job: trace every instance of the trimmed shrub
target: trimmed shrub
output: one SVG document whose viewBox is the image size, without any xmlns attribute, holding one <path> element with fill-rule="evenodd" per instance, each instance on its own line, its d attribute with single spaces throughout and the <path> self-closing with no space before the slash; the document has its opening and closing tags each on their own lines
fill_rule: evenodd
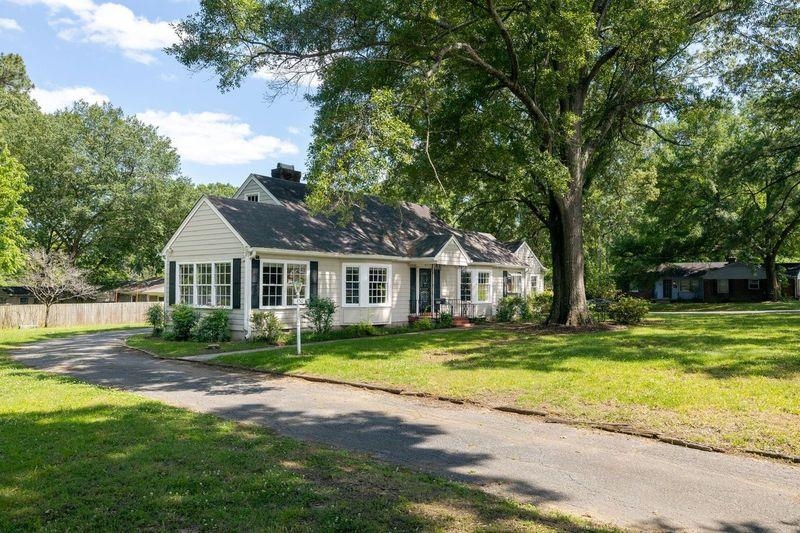
<svg viewBox="0 0 800 533">
<path fill-rule="evenodd" d="M 172 307 L 171 316 L 172 335 L 174 335 L 174 339 L 181 341 L 190 339 L 192 331 L 196 324 L 198 319 L 198 313 L 191 307 L 184 304 L 179 304 Z"/>
<path fill-rule="evenodd" d="M 277 316 L 272 312 L 257 311 L 252 313 L 252 329 L 254 339 L 264 341 L 271 344 L 277 344 L 284 338 L 283 326 Z"/>
<path fill-rule="evenodd" d="M 553 294 L 550 292 L 542 292 L 528 295 L 525 300 L 524 312 L 522 316 L 522 320 L 543 324 L 548 320 L 553 302 Z"/>
<path fill-rule="evenodd" d="M 592 299 L 587 302 L 592 318 L 595 322 L 605 322 L 608 318 L 609 308 L 613 300 L 605 298 L 595 298 L 597 299 Z"/>
<path fill-rule="evenodd" d="M 453 318 L 452 314 L 446 312 L 442 312 L 439 316 L 437 322 L 437 327 L 444 328 L 449 328 L 453 326 Z"/>
<path fill-rule="evenodd" d="M 309 300 L 308 307 L 303 317 L 310 322 L 315 333 L 319 335 L 326 334 L 331 331 L 336 306 L 332 299 L 326 297 L 322 298 L 314 297 Z"/>
<path fill-rule="evenodd" d="M 422 316 L 412 325 L 412 329 L 418 331 L 430 330 L 434 328 L 434 324 L 431 318 L 426 316 Z"/>
<path fill-rule="evenodd" d="M 147 310 L 145 316 L 146 323 L 152 326 L 153 330 L 152 335 L 156 337 L 161 336 L 164 330 L 165 324 L 165 314 L 163 304 L 152 304 Z"/>
<path fill-rule="evenodd" d="M 203 315 L 195 326 L 192 331 L 192 338 L 199 342 L 224 342 L 230 340 L 231 336 L 229 326 L 229 312 L 224 309 L 216 309 L 204 315 Z"/>
<path fill-rule="evenodd" d="M 522 298 L 519 296 L 505 296 L 499 301 L 495 315 L 496 322 L 511 322 L 519 320 L 520 310 L 524 302 Z"/>
<path fill-rule="evenodd" d="M 608 305 L 608 314 L 611 320 L 620 324 L 631 325 L 640 323 L 649 311 L 649 306 L 648 302 L 642 299 L 628 296 L 622 296 Z"/>
<path fill-rule="evenodd" d="M 342 328 L 343 334 L 352 338 L 359 337 L 366 337 L 379 335 L 378 329 L 373 325 L 367 322 L 359 322 L 361 323 L 348 325 Z"/>
</svg>

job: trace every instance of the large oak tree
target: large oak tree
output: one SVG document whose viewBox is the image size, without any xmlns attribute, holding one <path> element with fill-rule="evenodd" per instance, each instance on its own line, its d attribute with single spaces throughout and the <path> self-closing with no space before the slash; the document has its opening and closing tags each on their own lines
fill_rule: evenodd
<svg viewBox="0 0 800 533">
<path fill-rule="evenodd" d="M 323 82 L 311 100 L 318 106 L 310 173 L 315 199 L 356 198 L 366 190 L 389 195 L 407 191 L 434 196 L 441 205 L 483 206 L 485 212 L 505 212 L 513 227 L 532 227 L 524 219 L 536 219 L 549 231 L 555 297 L 551 321 L 574 326 L 589 320 L 584 287 L 583 223 L 585 195 L 595 179 L 602 179 L 619 139 L 634 137 L 656 111 L 682 97 L 695 72 L 695 58 L 716 23 L 729 20 L 749 7 L 749 1 L 735 0 L 380 0 L 203 0 L 200 12 L 178 24 L 179 43 L 170 50 L 188 67 L 215 69 L 223 89 L 234 87 L 252 72 L 267 73 L 275 92 L 313 77 Z"/>
</svg>

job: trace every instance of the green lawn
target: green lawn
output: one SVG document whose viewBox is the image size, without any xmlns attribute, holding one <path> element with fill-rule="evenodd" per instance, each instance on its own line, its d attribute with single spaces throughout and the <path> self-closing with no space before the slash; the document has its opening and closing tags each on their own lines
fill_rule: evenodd
<svg viewBox="0 0 800 533">
<path fill-rule="evenodd" d="M 347 454 L 281 437 L 260 428 L 237 424 L 175 408 L 131 394 L 79 383 L 69 379 L 24 368 L 9 361 L 4 351 L 23 342 L 70 334 L 76 330 L 0 330 L 0 531 L 51 530 L 111 531 L 130 530 L 334 531 L 443 530 L 520 530 L 551 531 L 588 529 L 588 523 L 494 497 L 475 489 L 399 468 L 386 466 L 358 454 Z"/>
<path fill-rule="evenodd" d="M 540 409 L 578 419 L 629 424 L 709 444 L 743 449 L 754 448 L 800 455 L 800 315 L 771 315 L 701 316 L 677 315 L 654 318 L 642 326 L 619 331 L 546 335 L 486 329 L 356 341 L 306 347 L 305 355 L 297 357 L 288 350 L 221 356 L 215 361 L 254 368 L 389 385 L 416 391 L 472 399 L 495 405 L 501 404 Z"/>
<path fill-rule="evenodd" d="M 218 349 L 208 349 L 209 343 L 205 342 L 183 341 L 169 341 L 159 338 L 153 337 L 149 334 L 141 334 L 128 337 L 125 342 L 132 347 L 144 349 L 157 354 L 163 357 L 174 358 L 217 352 L 226 352 L 252 349 L 267 346 L 264 344 L 259 344 L 248 341 L 234 341 L 218 343 L 221 347 Z"/>
<path fill-rule="evenodd" d="M 800 310 L 800 300 L 788 300 L 777 302 L 734 302 L 712 303 L 696 302 L 676 303 L 651 303 L 650 310 L 656 312 L 704 311 L 742 311 L 765 310 Z"/>
</svg>

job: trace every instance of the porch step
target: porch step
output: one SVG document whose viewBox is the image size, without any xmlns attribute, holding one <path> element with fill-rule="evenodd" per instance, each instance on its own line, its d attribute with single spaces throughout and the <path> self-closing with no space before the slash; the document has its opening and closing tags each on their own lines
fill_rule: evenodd
<svg viewBox="0 0 800 533">
<path fill-rule="evenodd" d="M 454 317 L 453 318 L 453 326 L 456 327 L 469 327 L 472 325 L 467 317 L 460 316 L 456 316 Z"/>
</svg>

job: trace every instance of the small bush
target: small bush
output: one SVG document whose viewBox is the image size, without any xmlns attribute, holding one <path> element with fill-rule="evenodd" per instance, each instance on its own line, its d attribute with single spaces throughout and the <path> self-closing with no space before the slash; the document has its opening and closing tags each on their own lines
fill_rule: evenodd
<svg viewBox="0 0 800 533">
<path fill-rule="evenodd" d="M 512 322 L 519 319 L 519 310 L 523 303 L 522 297 L 517 296 L 505 296 L 499 301 L 495 315 L 495 319 L 499 322 Z"/>
<path fill-rule="evenodd" d="M 592 318 L 596 322 L 605 322 L 608 318 L 609 308 L 613 300 L 605 298 L 596 298 L 588 301 L 588 305 Z"/>
<path fill-rule="evenodd" d="M 171 316 L 172 332 L 174 335 L 174 339 L 179 341 L 188 340 L 191 336 L 192 331 L 196 324 L 198 319 L 197 312 L 190 306 L 183 304 L 179 304 L 172 307 Z"/>
<path fill-rule="evenodd" d="M 548 320 L 553 304 L 553 296 L 552 292 L 542 292 L 528 295 L 525 300 L 524 313 L 521 320 L 543 324 Z"/>
<path fill-rule="evenodd" d="M 430 330 L 434 328 L 434 323 L 430 317 L 424 316 L 420 318 L 412 325 L 412 329 L 418 331 Z"/>
<path fill-rule="evenodd" d="M 261 340 L 271 344 L 277 344 L 284 338 L 283 326 L 277 316 L 272 312 L 257 311 L 252 313 L 252 325 L 253 336 L 255 340 Z"/>
<path fill-rule="evenodd" d="M 348 325 L 343 328 L 343 334 L 352 337 L 350 338 L 359 337 L 377 336 L 379 332 L 375 326 L 367 322 L 359 322 L 361 323 Z"/>
<path fill-rule="evenodd" d="M 608 305 L 608 314 L 610 319 L 620 324 L 630 325 L 640 323 L 649 311 L 649 306 L 648 302 L 642 299 L 628 296 L 622 296 Z"/>
<path fill-rule="evenodd" d="M 230 340 L 231 336 L 229 326 L 229 312 L 224 309 L 216 309 L 202 316 L 192 331 L 192 338 L 199 342 L 224 342 Z"/>
<path fill-rule="evenodd" d="M 446 312 L 442 312 L 439 316 L 437 322 L 437 326 L 441 328 L 449 328 L 453 326 L 453 315 Z"/>
<path fill-rule="evenodd" d="M 328 298 L 320 298 L 314 297 L 309 300 L 307 311 L 302 316 L 310 322 L 315 333 L 319 335 L 326 334 L 331 331 L 333 321 L 333 317 L 336 307 L 332 299 Z"/>
<path fill-rule="evenodd" d="M 153 336 L 161 336 L 164 330 L 165 322 L 165 316 L 163 304 L 153 304 L 147 309 L 145 317 L 146 323 L 152 326 L 153 330 Z"/>
</svg>

